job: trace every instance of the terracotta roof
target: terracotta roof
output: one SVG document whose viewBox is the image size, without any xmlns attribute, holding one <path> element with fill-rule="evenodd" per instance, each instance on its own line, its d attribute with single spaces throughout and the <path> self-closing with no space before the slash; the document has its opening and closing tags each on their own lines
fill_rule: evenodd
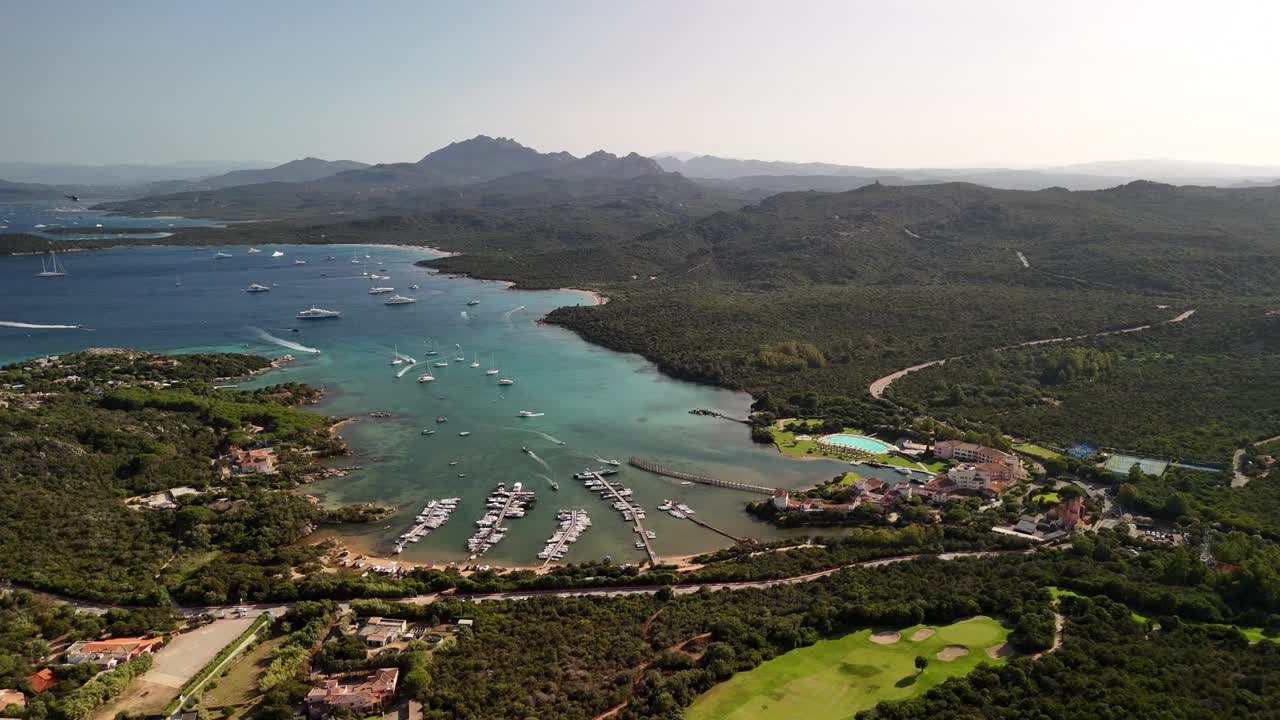
<svg viewBox="0 0 1280 720">
<path fill-rule="evenodd" d="M 44 692 L 56 686 L 58 682 L 53 672 L 50 668 L 44 668 L 29 676 L 27 679 L 33 691 L 37 693 Z"/>
</svg>

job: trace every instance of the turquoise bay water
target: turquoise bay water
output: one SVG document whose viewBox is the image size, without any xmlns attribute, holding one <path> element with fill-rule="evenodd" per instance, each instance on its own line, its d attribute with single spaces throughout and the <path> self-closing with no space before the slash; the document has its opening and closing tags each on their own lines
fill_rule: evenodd
<svg viewBox="0 0 1280 720">
<path fill-rule="evenodd" d="M 496 564 L 530 564 L 555 528 L 558 508 L 583 508 L 594 524 L 569 551 L 565 561 L 598 559 L 609 553 L 618 563 L 642 559 L 629 523 L 570 476 L 602 458 L 622 460 L 634 455 L 682 470 L 747 483 L 790 488 L 805 487 L 849 469 L 845 462 L 787 460 L 771 447 L 753 444 L 744 425 L 687 413 L 692 408 L 710 408 L 741 418 L 750 408 L 748 395 L 669 379 L 642 358 L 601 349 L 560 328 L 536 323 L 556 306 L 592 302 L 580 293 L 512 291 L 501 283 L 447 278 L 412 265 L 429 253 L 401 248 L 334 246 L 264 246 L 258 255 L 227 247 L 233 258 L 213 260 L 215 249 L 135 248 L 65 254 L 70 276 L 36 279 L 37 257 L 0 257 L 0 322 L 83 326 L 92 330 L 0 327 L 0 362 L 91 347 L 129 347 L 157 351 L 227 350 L 298 356 L 292 365 L 254 380 L 257 385 L 294 380 L 325 387 L 329 393 L 316 411 L 360 418 L 340 431 L 357 454 L 338 463 L 363 469 L 306 488 L 329 503 L 380 501 L 402 510 L 383 523 L 342 528 L 335 533 L 355 549 L 385 553 L 428 499 L 457 496 L 463 501 L 449 523 L 406 550 L 403 559 L 426 562 L 464 559 L 464 542 L 483 513 L 484 498 L 499 481 L 521 482 L 538 493 L 538 502 L 525 518 L 510 520 L 508 537 L 483 558 Z M 741 508 L 757 496 L 706 486 L 692 486 L 624 466 L 617 478 L 649 512 L 644 525 L 657 532 L 656 549 L 665 556 L 701 552 L 727 544 L 723 537 L 654 509 L 665 498 L 691 505 L 699 517 L 738 536 L 777 538 L 788 534 L 751 519 Z M 387 307 L 361 274 L 383 268 L 392 279 L 378 282 L 419 300 L 415 304 Z M 339 320 L 297 321 L 295 314 L 313 304 L 344 312 Z M 421 362 L 398 380 L 391 362 L 394 347 Z M 438 346 L 449 367 L 428 367 L 428 339 Z M 273 338 L 322 351 L 310 355 L 285 347 Z M 242 292 L 251 282 L 275 287 L 268 293 Z M 413 379 L 428 368 L 439 379 L 419 385 Z M 861 473 L 894 478 L 892 471 L 862 468 Z M 517 418 L 520 409 L 546 413 L 542 418 Z M 391 411 L 391 419 L 368 418 L 371 411 Z M 501 376 L 484 375 L 492 357 Z M 515 379 L 511 387 L 496 385 L 502 375 Z M 433 437 L 419 434 L 425 427 L 439 430 Z M 476 356 L 482 368 L 467 367 Z"/>
<path fill-rule="evenodd" d="M 882 454 L 890 451 L 893 447 L 879 440 L 865 436 L 853 434 L 834 434 L 822 437 L 822 441 L 832 444 L 862 450 L 875 454 Z"/>
</svg>

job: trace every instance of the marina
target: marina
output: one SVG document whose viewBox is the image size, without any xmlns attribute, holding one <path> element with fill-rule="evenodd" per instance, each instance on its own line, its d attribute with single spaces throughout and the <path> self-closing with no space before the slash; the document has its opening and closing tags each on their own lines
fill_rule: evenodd
<svg viewBox="0 0 1280 720">
<path fill-rule="evenodd" d="M 523 490 L 521 482 L 516 482 L 510 491 L 506 489 L 505 483 L 499 483 L 495 490 L 486 500 L 487 511 L 481 519 L 476 521 L 478 529 L 466 542 L 469 558 L 473 560 L 484 554 L 505 538 L 507 531 L 502 525 L 507 519 L 523 517 L 534 501 L 535 492 Z"/>
<path fill-rule="evenodd" d="M 543 566 L 562 559 L 567 552 L 568 546 L 576 542 L 581 534 L 591 526 L 591 521 L 587 513 L 583 510 L 575 510 L 569 511 L 561 510 L 558 514 L 559 526 L 557 531 L 553 534 L 537 557 L 543 560 Z"/>
<path fill-rule="evenodd" d="M 394 554 L 401 554 L 409 543 L 417 543 L 423 537 L 432 531 L 441 527 L 446 523 L 461 501 L 457 497 L 440 500 L 431 500 L 415 518 L 416 524 L 407 531 L 399 536 L 394 548 Z"/>
<path fill-rule="evenodd" d="M 597 490 L 605 500 L 613 499 L 612 507 L 623 515 L 623 519 L 633 523 L 633 531 L 639 538 L 635 543 L 635 548 L 645 552 L 652 567 L 659 564 L 659 558 L 650 541 L 656 538 L 656 534 L 645 530 L 642 520 L 646 517 L 641 507 L 633 503 L 631 498 L 634 493 L 631 489 L 618 487 L 606 480 L 603 473 L 588 471 L 574 476 L 584 480 L 588 489 Z"/>
</svg>

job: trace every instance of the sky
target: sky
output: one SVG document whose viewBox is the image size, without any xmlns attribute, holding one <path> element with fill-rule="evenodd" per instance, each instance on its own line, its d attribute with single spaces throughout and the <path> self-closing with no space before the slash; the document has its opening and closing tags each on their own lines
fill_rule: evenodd
<svg viewBox="0 0 1280 720">
<path fill-rule="evenodd" d="M 1279 2 L 1098 0 L 910 0 L 758 1 L 754 0 L 465 2 L 288 0 L 215 2 L 0 0 L 0 160 L 106 163 L 163 163 L 187 160 L 281 161 L 307 156 L 375 162 L 414 161 L 435 148 L 479 134 L 510 137 L 543 151 L 688 152 L 734 157 L 879 166 L 1031 166 L 1145 157 L 1280 165 Z"/>
</svg>

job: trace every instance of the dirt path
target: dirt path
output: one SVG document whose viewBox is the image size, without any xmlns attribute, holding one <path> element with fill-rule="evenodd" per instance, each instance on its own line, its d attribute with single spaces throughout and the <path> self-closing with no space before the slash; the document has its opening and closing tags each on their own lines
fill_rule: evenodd
<svg viewBox="0 0 1280 720">
<path fill-rule="evenodd" d="M 1235 451 L 1232 458 L 1232 466 L 1233 478 L 1231 483 L 1231 487 L 1238 488 L 1246 486 L 1251 479 L 1241 471 L 1241 465 L 1247 448 L 1240 448 Z M 1280 441 L 1280 435 L 1253 443 L 1249 446 L 1260 446 Z"/>
<path fill-rule="evenodd" d="M 1112 331 L 1106 331 L 1073 336 L 1066 336 L 1037 340 L 1027 341 L 1011 345 L 994 348 L 987 352 L 996 352 L 1026 347 L 1099 337 L 1145 331 L 1160 325 L 1184 322 L 1194 314 L 1196 309 L 1190 309 L 1169 320 Z M 961 355 L 954 357 L 929 361 L 896 371 L 873 381 L 868 388 L 870 394 L 877 399 L 882 399 L 889 386 L 895 381 L 908 374 L 930 367 L 943 364 L 948 361 L 961 359 L 968 356 Z"/>
</svg>

